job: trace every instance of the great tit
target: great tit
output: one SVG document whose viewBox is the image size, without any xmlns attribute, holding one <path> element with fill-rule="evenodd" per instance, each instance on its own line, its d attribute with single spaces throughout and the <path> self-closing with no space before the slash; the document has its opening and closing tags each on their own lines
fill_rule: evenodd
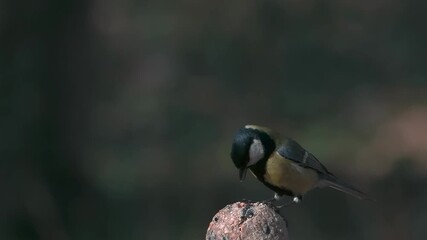
<svg viewBox="0 0 427 240">
<path fill-rule="evenodd" d="M 230 155 L 235 165 L 239 170 L 240 181 L 243 181 L 246 175 L 247 169 L 250 169 L 254 176 L 266 186 L 275 192 L 273 200 L 279 200 L 284 194 L 293 197 L 292 203 L 297 203 L 301 201 L 304 194 L 315 188 L 330 187 L 361 199 L 371 200 L 366 194 L 339 179 L 326 168 L 314 155 L 307 151 L 295 141 L 289 138 L 281 138 L 274 132 L 268 128 L 255 125 L 247 125 L 238 130 L 234 138 Z"/>
</svg>

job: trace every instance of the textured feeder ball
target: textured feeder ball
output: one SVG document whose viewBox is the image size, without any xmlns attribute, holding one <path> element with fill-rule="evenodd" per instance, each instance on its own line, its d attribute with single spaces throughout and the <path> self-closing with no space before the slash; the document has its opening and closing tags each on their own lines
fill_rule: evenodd
<svg viewBox="0 0 427 240">
<path fill-rule="evenodd" d="M 206 236 L 206 240 L 268 240 L 272 239 L 277 240 L 289 240 L 286 221 L 271 207 L 264 203 L 260 203 L 236 202 L 238 203 L 231 204 L 220 210 L 213 218 L 208 228 Z"/>
</svg>

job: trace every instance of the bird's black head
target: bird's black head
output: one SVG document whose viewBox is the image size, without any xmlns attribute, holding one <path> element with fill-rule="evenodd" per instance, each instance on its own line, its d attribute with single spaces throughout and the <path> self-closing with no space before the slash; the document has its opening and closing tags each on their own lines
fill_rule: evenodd
<svg viewBox="0 0 427 240">
<path fill-rule="evenodd" d="M 255 164 L 261 160 L 268 158 L 275 148 L 275 142 L 269 132 L 271 132 L 266 128 L 253 125 L 248 125 L 238 130 L 236 134 L 232 145 L 231 154 L 230 154 L 234 164 L 240 171 L 240 178 L 242 181 L 245 176 L 246 171 L 247 167 L 251 166 Z"/>
<path fill-rule="evenodd" d="M 232 146 L 231 153 L 231 157 L 234 163 L 237 168 L 241 168 L 246 167 L 246 166 L 249 161 L 249 150 L 255 136 L 254 135 L 253 131 L 243 128 L 242 128 L 236 133 Z"/>
</svg>

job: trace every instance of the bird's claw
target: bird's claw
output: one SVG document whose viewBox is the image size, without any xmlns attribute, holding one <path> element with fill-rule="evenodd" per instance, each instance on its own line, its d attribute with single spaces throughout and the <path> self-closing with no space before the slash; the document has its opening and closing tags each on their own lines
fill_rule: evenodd
<svg viewBox="0 0 427 240">
<path fill-rule="evenodd" d="M 285 207 L 292 206 L 290 205 L 296 204 L 300 202 L 301 202 L 302 198 L 301 196 L 297 196 L 299 197 L 294 197 L 292 201 L 289 202 L 282 205 L 276 206 L 276 207 L 280 209 L 280 208 Z"/>
<path fill-rule="evenodd" d="M 261 201 L 262 203 L 267 204 L 272 204 L 272 203 L 277 201 L 277 199 L 276 198 L 273 198 L 269 199 Z"/>
<path fill-rule="evenodd" d="M 278 195 L 277 196 L 276 194 L 274 198 L 273 198 L 261 201 L 261 203 L 263 203 L 267 205 L 275 208 L 278 209 L 285 207 L 292 206 L 290 205 L 296 204 L 302 201 L 302 196 L 298 196 L 294 197 L 292 201 L 286 203 L 281 205 L 275 205 L 273 204 L 281 199 Z M 255 203 L 254 201 L 246 199 L 243 199 L 242 202 L 249 203 Z"/>
</svg>

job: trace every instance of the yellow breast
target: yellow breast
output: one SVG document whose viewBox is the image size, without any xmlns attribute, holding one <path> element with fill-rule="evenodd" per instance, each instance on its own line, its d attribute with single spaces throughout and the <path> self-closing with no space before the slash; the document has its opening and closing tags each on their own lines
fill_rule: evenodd
<svg viewBox="0 0 427 240">
<path fill-rule="evenodd" d="M 308 168 L 304 168 L 299 166 L 295 163 L 282 157 L 278 153 L 274 153 L 268 160 L 266 164 L 266 172 L 264 176 L 264 180 L 269 183 L 280 188 L 284 188 L 291 191 L 296 195 L 302 195 L 315 187 L 318 181 L 318 177 L 317 173 L 313 170 Z"/>
</svg>

